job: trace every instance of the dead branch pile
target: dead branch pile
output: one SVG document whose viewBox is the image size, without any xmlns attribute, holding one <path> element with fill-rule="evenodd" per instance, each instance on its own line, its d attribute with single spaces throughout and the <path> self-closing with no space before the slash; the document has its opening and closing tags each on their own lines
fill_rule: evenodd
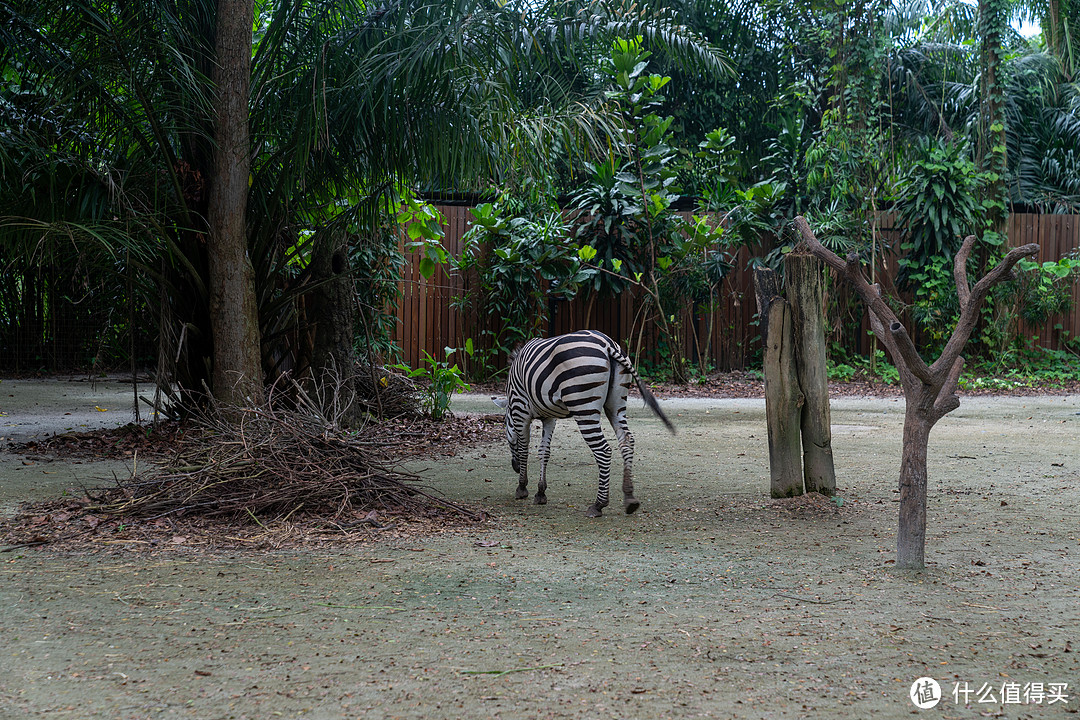
<svg viewBox="0 0 1080 720">
<path fill-rule="evenodd" d="M 334 520 L 349 511 L 365 509 L 389 509 L 427 513 L 433 509 L 477 521 L 481 514 L 440 498 L 416 484 L 417 477 L 392 470 L 381 441 L 364 439 L 362 435 L 342 432 L 316 414 L 265 408 L 214 414 L 201 420 L 202 436 L 188 443 L 165 468 L 117 482 L 117 487 L 95 493 L 87 512 L 144 519 L 193 515 L 234 520 L 281 520 L 299 513 Z"/>
</svg>

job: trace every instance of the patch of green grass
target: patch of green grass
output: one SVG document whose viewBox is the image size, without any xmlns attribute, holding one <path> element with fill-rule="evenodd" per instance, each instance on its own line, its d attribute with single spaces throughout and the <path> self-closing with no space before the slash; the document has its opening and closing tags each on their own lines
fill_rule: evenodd
<svg viewBox="0 0 1080 720">
<path fill-rule="evenodd" d="M 1060 388 L 1080 381 L 1080 353 L 1068 349 L 1056 350 L 1033 345 L 1009 354 L 1004 367 L 1001 358 L 991 361 L 986 360 L 972 362 L 966 369 L 959 382 L 959 388 L 963 390 L 1014 390 L 1020 388 Z M 830 359 L 828 369 L 830 381 L 847 382 L 860 380 L 882 382 L 892 385 L 899 384 L 899 373 L 895 366 L 886 361 L 884 353 L 878 350 L 873 366 L 867 357 L 838 353 L 837 359 Z"/>
</svg>

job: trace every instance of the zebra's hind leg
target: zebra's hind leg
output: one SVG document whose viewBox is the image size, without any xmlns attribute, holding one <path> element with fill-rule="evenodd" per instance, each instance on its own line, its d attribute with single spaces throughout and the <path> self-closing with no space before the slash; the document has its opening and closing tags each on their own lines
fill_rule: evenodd
<svg viewBox="0 0 1080 720">
<path fill-rule="evenodd" d="M 621 408 L 613 412 L 609 409 L 605 408 L 607 416 L 615 431 L 623 461 L 623 477 L 622 488 L 624 496 L 624 506 L 626 514 L 633 514 L 640 506 L 640 502 L 635 498 L 632 477 L 632 473 L 634 449 L 634 437 L 627 424 L 625 413 L 625 401 Z"/>
<path fill-rule="evenodd" d="M 554 428 L 556 423 L 555 418 L 544 418 L 542 421 L 542 436 L 539 448 L 540 468 L 540 475 L 534 500 L 534 504 L 542 505 L 547 503 L 546 492 L 547 483 L 546 476 L 546 472 L 548 461 L 550 457 L 550 445 Z"/>
<path fill-rule="evenodd" d="M 590 517 L 601 517 L 603 508 L 609 504 L 609 485 L 610 465 L 612 452 L 609 444 L 603 434 L 599 412 L 589 414 L 575 415 L 574 418 L 583 437 L 593 453 L 599 469 L 599 481 L 596 502 L 588 508 L 586 514 Z"/>
<path fill-rule="evenodd" d="M 532 423 L 532 419 L 526 419 L 522 423 L 520 428 L 518 428 L 516 445 L 514 449 L 514 455 L 518 462 L 519 470 L 519 480 L 515 495 L 515 499 L 523 499 L 528 498 L 529 494 L 527 487 L 528 481 L 527 472 L 531 427 Z"/>
</svg>

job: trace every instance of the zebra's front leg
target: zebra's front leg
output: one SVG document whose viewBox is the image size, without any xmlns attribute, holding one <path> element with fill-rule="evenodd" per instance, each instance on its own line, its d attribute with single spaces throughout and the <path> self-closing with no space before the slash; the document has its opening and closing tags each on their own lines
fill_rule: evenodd
<svg viewBox="0 0 1080 720">
<path fill-rule="evenodd" d="M 527 418 L 518 429 L 517 440 L 514 450 L 514 456 L 518 464 L 519 480 L 515 495 L 517 500 L 528 498 L 529 494 L 527 487 L 528 481 L 527 470 L 532 420 Z"/>
<path fill-rule="evenodd" d="M 588 517 L 601 517 L 603 508 L 609 504 L 609 482 L 611 455 L 611 448 L 604 436 L 599 413 L 575 416 L 580 432 L 593 453 L 599 469 L 599 478 L 596 502 L 587 509 L 586 513 Z"/>
<path fill-rule="evenodd" d="M 546 472 L 548 461 L 550 457 L 550 445 L 553 432 L 556 422 L 555 418 L 544 418 L 542 421 L 542 436 L 538 452 L 541 464 L 540 467 L 540 475 L 534 500 L 535 504 L 542 505 L 547 503 L 546 492 L 547 483 L 546 476 Z"/>
</svg>

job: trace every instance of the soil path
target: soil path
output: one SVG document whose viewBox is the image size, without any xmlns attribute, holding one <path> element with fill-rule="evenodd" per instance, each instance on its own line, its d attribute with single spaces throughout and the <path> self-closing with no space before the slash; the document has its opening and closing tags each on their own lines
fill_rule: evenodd
<svg viewBox="0 0 1080 720">
<path fill-rule="evenodd" d="M 130 381 L 113 376 L 94 379 L 74 376 L 66 379 L 0 379 L 0 515 L 10 515 L 21 501 L 55 497 L 70 488 L 78 488 L 82 482 L 101 483 L 115 474 L 125 476 L 131 473 L 130 463 L 115 461 L 88 462 L 81 460 L 58 462 L 53 457 L 37 454 L 16 454 L 6 451 L 10 445 L 47 437 L 54 434 L 118 427 L 134 421 L 134 395 Z M 140 394 L 153 398 L 153 385 L 140 385 Z M 145 404 L 141 419 L 147 417 Z"/>
<path fill-rule="evenodd" d="M 183 543 L 148 555 L 109 545 L 96 554 L 63 555 L 36 549 L 0 555 L 0 717 L 80 718 L 718 718 L 901 718 L 917 712 L 908 695 L 917 677 L 934 678 L 944 697 L 928 717 L 1076 718 L 1080 695 L 1080 397 L 968 398 L 931 435 L 928 570 L 916 576 L 893 571 L 902 399 L 841 398 L 832 405 L 840 503 L 817 496 L 778 502 L 767 499 L 768 466 L 762 400 L 679 399 L 663 402 L 680 431 L 672 438 L 648 412 L 634 406 L 629 423 L 637 438 L 636 482 L 642 509 L 630 517 L 612 508 L 598 521 L 583 516 L 595 493 L 595 466 L 575 427 L 565 422 L 556 428 L 547 506 L 515 502 L 507 449 L 503 444 L 411 466 L 452 499 L 481 504 L 495 515 L 482 526 L 420 539 L 379 541 L 338 551 L 209 553 Z M 5 496 L 40 497 L 40 485 L 1 465 L 0 486 Z M 458 398 L 457 412 L 489 412 L 487 398 Z M 84 475 L 95 466 L 65 469 Z"/>
</svg>

